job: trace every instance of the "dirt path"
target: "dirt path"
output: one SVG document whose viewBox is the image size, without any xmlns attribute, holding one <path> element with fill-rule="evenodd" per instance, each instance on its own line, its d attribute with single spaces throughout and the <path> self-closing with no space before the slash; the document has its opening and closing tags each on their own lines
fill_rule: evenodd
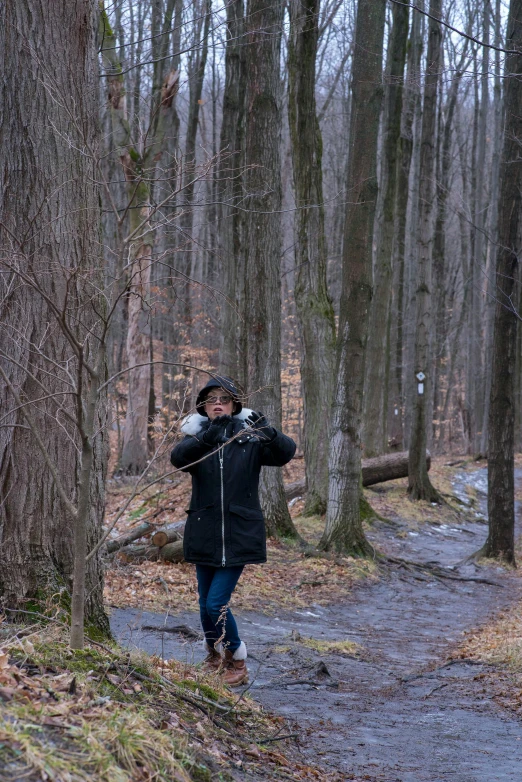
<svg viewBox="0 0 522 782">
<path fill-rule="evenodd" d="M 345 779 L 385 780 L 389 782 L 518 782 L 522 777 L 522 724 L 504 713 L 484 694 L 480 674 L 484 667 L 464 661 L 446 665 L 450 651 L 465 630 L 476 626 L 522 593 L 516 577 L 495 569 L 478 574 L 473 565 L 459 570 L 460 576 L 487 577 L 502 587 L 467 581 L 444 581 L 401 570 L 393 570 L 380 582 L 355 589 L 349 603 L 329 608 L 310 605 L 309 609 L 271 617 L 247 611 L 239 615 L 240 630 L 248 645 L 253 683 L 249 692 L 268 709 L 286 716 L 294 725 L 304 759 L 341 773 Z M 448 567 L 480 547 L 487 532 L 485 524 L 478 522 L 450 526 L 425 525 L 417 534 L 404 528 L 401 538 L 388 525 L 380 525 L 371 533 L 376 545 L 390 554 L 418 561 L 434 561 Z M 167 657 L 199 661 L 204 655 L 200 644 L 170 633 L 142 629 L 144 625 L 162 627 L 166 617 L 138 611 L 117 609 L 112 616 L 113 631 L 121 641 Z M 349 640 L 360 644 L 361 652 L 353 657 L 315 651 L 302 644 L 309 637 L 322 641 Z M 189 613 L 166 619 L 166 625 L 183 623 L 198 629 L 198 616 Z M 484 471 L 477 471 L 471 479 L 477 484 L 484 480 Z"/>
</svg>

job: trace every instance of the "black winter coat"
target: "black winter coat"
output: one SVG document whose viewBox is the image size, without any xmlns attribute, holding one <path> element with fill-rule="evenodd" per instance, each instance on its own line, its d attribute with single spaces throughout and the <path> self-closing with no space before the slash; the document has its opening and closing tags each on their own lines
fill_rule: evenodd
<svg viewBox="0 0 522 782">
<path fill-rule="evenodd" d="M 211 421 L 195 413 L 185 420 L 182 429 L 187 435 L 171 452 L 171 462 L 175 467 L 184 468 L 192 474 L 192 496 L 184 536 L 184 559 L 189 562 L 220 567 L 266 562 L 266 542 L 265 525 L 259 501 L 258 485 L 261 466 L 282 466 L 293 458 L 297 446 L 292 439 L 279 432 L 271 443 L 264 442 L 254 434 L 245 432 L 220 450 L 203 442 L 201 438 Z M 245 428 L 244 420 L 252 411 L 245 409 L 233 418 L 227 429 L 227 439 Z"/>
</svg>

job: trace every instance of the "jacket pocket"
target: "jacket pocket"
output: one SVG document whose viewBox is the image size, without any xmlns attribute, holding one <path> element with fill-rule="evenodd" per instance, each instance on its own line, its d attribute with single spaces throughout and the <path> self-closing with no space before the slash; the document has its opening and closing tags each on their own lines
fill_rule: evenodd
<svg viewBox="0 0 522 782">
<path fill-rule="evenodd" d="M 260 509 L 231 503 L 229 506 L 231 546 L 233 552 L 235 556 L 246 558 L 261 558 L 266 556 L 265 529 L 264 518 Z"/>
<path fill-rule="evenodd" d="M 189 510 L 184 537 L 184 548 L 186 558 L 195 559 L 193 558 L 210 559 L 214 558 L 216 545 L 215 540 L 215 516 L 214 507 L 212 504 L 202 508 Z"/>
</svg>

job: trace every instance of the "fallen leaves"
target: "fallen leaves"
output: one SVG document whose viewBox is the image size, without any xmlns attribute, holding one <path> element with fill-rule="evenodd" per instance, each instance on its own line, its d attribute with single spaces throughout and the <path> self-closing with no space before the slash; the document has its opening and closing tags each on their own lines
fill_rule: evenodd
<svg viewBox="0 0 522 782">
<path fill-rule="evenodd" d="M 243 696 L 240 702 L 213 677 L 207 677 L 199 670 L 176 661 L 165 662 L 142 654 L 134 656 L 115 647 L 113 651 L 92 646 L 78 652 L 70 650 L 61 628 L 51 627 L 33 634 L 30 639 L 15 636 L 0 649 L 0 769 L 8 769 L 12 779 L 25 777 L 64 782 L 134 782 L 142 781 L 187 782 L 195 778 L 216 778 L 222 768 L 224 780 L 231 776 L 227 770 L 240 768 L 249 775 L 268 780 L 283 778 L 291 780 L 341 779 L 337 774 L 329 775 L 288 757 L 281 748 L 259 746 L 259 736 L 273 735 L 282 729 L 283 721 L 265 714 L 259 705 Z"/>
</svg>

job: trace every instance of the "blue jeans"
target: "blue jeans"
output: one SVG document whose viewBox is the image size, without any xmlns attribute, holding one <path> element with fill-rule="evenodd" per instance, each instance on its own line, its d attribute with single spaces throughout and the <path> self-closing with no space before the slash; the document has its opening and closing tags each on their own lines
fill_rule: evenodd
<svg viewBox="0 0 522 782">
<path fill-rule="evenodd" d="M 227 606 L 243 570 L 243 566 L 223 567 L 219 568 L 197 564 L 196 570 L 198 585 L 200 612 L 201 621 L 207 644 L 212 647 L 219 639 L 223 644 L 224 648 L 234 653 L 239 647 L 241 642 L 236 623 L 231 611 Z"/>
</svg>

